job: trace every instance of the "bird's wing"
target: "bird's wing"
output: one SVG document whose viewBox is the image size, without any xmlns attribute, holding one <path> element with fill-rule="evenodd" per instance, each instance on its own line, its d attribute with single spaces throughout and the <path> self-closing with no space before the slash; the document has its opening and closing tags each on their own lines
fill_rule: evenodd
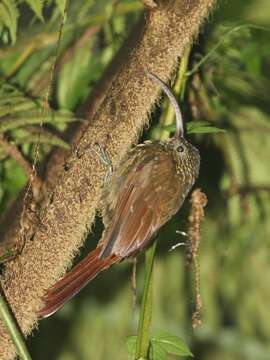
<svg viewBox="0 0 270 360">
<path fill-rule="evenodd" d="M 124 258 L 136 253 L 145 247 L 158 229 L 178 210 L 179 199 L 181 195 L 181 189 L 179 183 L 176 178 L 176 174 L 173 161 L 170 155 L 163 151 L 158 152 L 154 157 L 142 146 L 142 151 L 139 156 L 134 158 L 132 170 L 125 172 L 121 170 L 122 177 L 118 195 L 113 206 L 113 214 L 110 222 L 98 247 L 94 250 L 53 286 L 48 290 L 43 299 L 44 303 L 44 307 L 38 314 L 41 318 L 51 315 L 61 307 L 100 272 L 106 269 L 115 263 L 119 262 Z"/>
<path fill-rule="evenodd" d="M 109 255 L 115 255 L 125 258 L 142 249 L 147 245 L 152 237 L 163 224 L 178 210 L 177 205 L 180 191 L 179 184 L 175 178 L 176 175 L 175 166 L 171 155 L 164 151 L 160 151 L 154 156 L 142 148 L 142 152 L 133 166 L 132 171 L 129 171 L 120 189 L 114 208 L 112 219 L 105 232 L 101 242 L 103 249 L 101 257 L 106 257 Z"/>
</svg>

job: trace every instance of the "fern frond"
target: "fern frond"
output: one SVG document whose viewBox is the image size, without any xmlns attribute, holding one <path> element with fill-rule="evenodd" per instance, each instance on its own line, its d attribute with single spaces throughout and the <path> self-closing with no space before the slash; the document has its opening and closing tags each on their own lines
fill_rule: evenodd
<svg viewBox="0 0 270 360">
<path fill-rule="evenodd" d="M 60 124 L 64 124 L 76 121 L 83 121 L 83 120 L 70 115 L 70 113 L 65 113 L 58 111 L 52 111 L 48 114 L 43 114 L 37 111 L 24 112 L 21 116 L 16 115 L 4 117 L 0 122 L 0 133 L 1 133 L 30 125 L 40 124 L 41 122 L 45 124 L 49 123 L 53 125 Z"/>
<path fill-rule="evenodd" d="M 19 16 L 19 14 L 15 0 L 2 0 L 0 3 L 0 30 L 1 28 L 1 24 L 3 24 L 9 31 L 12 44 L 16 43 L 17 31 L 17 20 Z"/>
<path fill-rule="evenodd" d="M 44 4 L 45 4 L 45 0 L 25 0 L 26 2 L 37 16 L 38 16 L 39 19 L 43 21 L 43 17 L 42 12 Z"/>
</svg>

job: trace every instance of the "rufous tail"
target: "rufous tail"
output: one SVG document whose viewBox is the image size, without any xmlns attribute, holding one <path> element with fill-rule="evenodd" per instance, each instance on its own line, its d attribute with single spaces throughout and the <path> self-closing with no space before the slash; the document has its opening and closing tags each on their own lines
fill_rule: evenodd
<svg viewBox="0 0 270 360">
<path fill-rule="evenodd" d="M 102 271 L 108 268 L 113 264 L 120 261 L 118 257 L 110 255 L 110 256 L 104 258 L 100 258 L 101 250 L 100 246 L 90 253 L 69 272 L 53 286 L 48 290 L 43 298 L 44 306 L 38 313 L 38 317 L 41 318 L 47 317 L 53 314 L 58 310 L 69 300 L 73 297 L 85 286 L 93 279 Z"/>
</svg>

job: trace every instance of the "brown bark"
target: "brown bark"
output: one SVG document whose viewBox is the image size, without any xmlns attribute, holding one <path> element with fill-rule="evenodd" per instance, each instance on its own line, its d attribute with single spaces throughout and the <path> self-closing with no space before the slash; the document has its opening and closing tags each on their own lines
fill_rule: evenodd
<svg viewBox="0 0 270 360">
<path fill-rule="evenodd" d="M 44 204 L 39 226 L 36 230 L 33 239 L 27 241 L 21 255 L 7 264 L 1 282 L 6 296 L 24 334 L 29 335 L 37 324 L 36 312 L 42 307 L 41 299 L 45 290 L 55 282 L 68 268 L 91 227 L 100 198 L 104 178 L 107 169 L 93 150 L 94 143 L 100 144 L 108 154 L 115 167 L 138 137 L 158 96 L 158 88 L 144 73 L 149 70 L 167 82 L 186 46 L 190 44 L 198 32 L 200 26 L 214 4 L 215 0 L 170 0 L 168 1 L 156 1 L 158 7 L 146 16 L 142 35 L 138 37 L 133 49 L 120 70 L 115 76 L 104 100 L 95 115 L 93 120 L 85 130 L 76 148 L 70 154 L 66 161 L 67 165 L 60 173 L 46 204 Z M 0 359 L 8 360 L 14 358 L 14 348 L 2 325 L 0 331 Z"/>
<path fill-rule="evenodd" d="M 138 38 L 143 30 L 144 18 L 140 18 L 109 65 L 104 72 L 100 80 L 86 100 L 84 104 L 77 109 L 76 113 L 80 118 L 86 115 L 87 121 L 82 125 L 78 126 L 77 122 L 70 124 L 65 134 L 65 139 L 68 143 L 72 143 L 72 147 L 76 145 L 84 132 L 92 121 L 97 110 L 105 98 L 108 90 L 109 89 L 114 78 L 118 72 L 128 60 L 128 58 L 132 50 L 138 41 Z M 62 148 L 58 148 L 52 152 L 46 165 L 46 171 L 44 175 L 47 183 L 47 187 L 51 188 L 56 180 L 58 173 L 63 166 L 63 162 L 68 155 L 68 151 Z"/>
</svg>

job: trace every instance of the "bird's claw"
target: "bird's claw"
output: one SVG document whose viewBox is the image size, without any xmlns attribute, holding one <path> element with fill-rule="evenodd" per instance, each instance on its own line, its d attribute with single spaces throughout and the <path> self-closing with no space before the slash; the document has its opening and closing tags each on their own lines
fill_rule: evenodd
<svg viewBox="0 0 270 360">
<path fill-rule="evenodd" d="M 108 168 L 108 173 L 106 176 L 105 183 L 107 179 L 107 176 L 111 176 L 113 172 L 113 166 L 108 154 L 101 144 L 95 143 L 95 145 L 91 146 L 92 149 L 95 153 L 100 159 L 103 164 Z"/>
</svg>

